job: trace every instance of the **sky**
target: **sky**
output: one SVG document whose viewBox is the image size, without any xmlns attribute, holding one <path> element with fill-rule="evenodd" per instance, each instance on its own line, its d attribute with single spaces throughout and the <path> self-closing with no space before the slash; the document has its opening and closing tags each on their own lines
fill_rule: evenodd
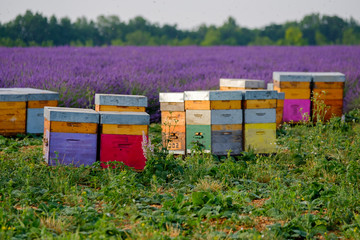
<svg viewBox="0 0 360 240">
<path fill-rule="evenodd" d="M 31 10 L 33 13 L 38 12 L 47 17 L 54 15 L 59 18 L 64 17 L 69 17 L 73 22 L 79 17 L 84 16 L 89 19 L 95 20 L 100 15 L 115 15 L 119 16 L 121 20 L 126 22 L 136 16 L 142 16 L 151 23 L 176 25 L 181 29 L 191 30 L 203 24 L 220 26 L 231 16 L 236 19 L 237 24 L 243 27 L 256 28 L 263 27 L 272 23 L 283 23 L 287 21 L 301 20 L 306 15 L 312 13 L 319 13 L 323 15 L 335 15 L 347 19 L 352 17 L 360 23 L 360 0 L 59 0 L 0 0 L 0 22 L 5 23 L 10 21 L 20 14 L 24 14 L 26 10 Z"/>
</svg>

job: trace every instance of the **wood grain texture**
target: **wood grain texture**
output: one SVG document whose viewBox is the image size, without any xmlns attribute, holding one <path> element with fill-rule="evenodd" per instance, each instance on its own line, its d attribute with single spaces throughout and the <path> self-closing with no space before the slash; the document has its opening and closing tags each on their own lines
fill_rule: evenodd
<svg viewBox="0 0 360 240">
<path fill-rule="evenodd" d="M 121 106 L 103 105 L 95 105 L 95 111 L 106 111 L 123 112 L 145 112 L 145 107 L 127 106 Z"/>
<path fill-rule="evenodd" d="M 243 140 L 242 129 L 231 130 L 227 129 L 227 130 L 223 129 L 222 130 L 218 130 L 212 131 L 211 136 L 211 153 L 217 155 L 227 155 L 229 151 L 230 150 L 231 150 L 230 155 L 239 155 L 243 149 L 242 150 Z"/>
<path fill-rule="evenodd" d="M 185 106 L 184 102 L 160 102 L 160 111 L 185 111 Z"/>
<path fill-rule="evenodd" d="M 162 125 L 185 125 L 185 113 L 184 111 L 174 112 L 162 111 L 161 114 L 161 121 Z"/>
<path fill-rule="evenodd" d="M 314 82 L 314 89 L 344 89 L 344 82 Z"/>
<path fill-rule="evenodd" d="M 148 125 L 129 125 L 111 124 L 102 124 L 100 133 L 103 134 L 123 135 L 143 135 L 143 133 L 146 135 L 148 135 Z"/>
<path fill-rule="evenodd" d="M 211 125 L 211 130 L 214 131 L 231 131 L 242 130 L 243 126 L 242 124 L 224 124 L 220 125 Z"/>
<path fill-rule="evenodd" d="M 162 132 L 162 138 L 163 146 L 169 150 L 178 151 L 184 151 L 185 153 L 186 147 L 186 139 L 185 130 L 184 132 L 180 132 L 175 131 L 168 133 Z"/>
<path fill-rule="evenodd" d="M 57 107 L 58 105 L 58 101 L 56 100 L 43 100 L 39 101 L 28 101 L 27 104 L 27 108 L 31 108 L 29 109 L 36 108 L 44 108 L 46 106 L 53 107 Z"/>
<path fill-rule="evenodd" d="M 162 128 L 162 132 L 165 133 L 177 132 L 181 132 L 185 133 L 186 129 L 186 125 L 163 125 L 161 126 Z"/>
<path fill-rule="evenodd" d="M 85 123 L 69 122 L 51 121 L 50 124 L 50 132 L 54 132 L 73 133 L 96 134 L 98 131 L 98 124 L 94 123 Z"/>
<path fill-rule="evenodd" d="M 213 101 L 210 101 L 210 109 L 213 110 L 219 110 L 236 109 L 241 109 L 241 100 L 217 100 Z"/>
<path fill-rule="evenodd" d="M 242 90 L 248 90 L 246 89 L 251 90 L 249 89 L 254 90 L 261 90 L 265 88 L 246 88 L 238 87 L 234 87 L 220 86 L 219 90 L 226 91 Z"/>
<path fill-rule="evenodd" d="M 188 100 L 186 101 L 185 102 L 185 109 L 188 110 L 210 110 L 210 101 L 206 100 Z"/>
<path fill-rule="evenodd" d="M 310 89 L 310 82 L 282 82 L 274 80 L 273 82 L 274 84 L 274 91 L 275 89 L 275 88 L 286 89 L 295 89 L 293 88 L 300 89 Z"/>
<path fill-rule="evenodd" d="M 285 94 L 285 99 L 310 99 L 310 89 L 293 89 L 281 88 L 281 89 L 274 86 L 274 90 L 276 90 L 280 92 L 284 92 Z"/>
<path fill-rule="evenodd" d="M 244 109 L 259 109 L 272 108 L 276 108 L 276 104 L 277 100 L 275 99 L 263 99 L 261 100 L 244 100 Z"/>
<path fill-rule="evenodd" d="M 0 111 L 5 110 L 10 110 L 21 109 L 25 109 L 26 107 L 26 102 L 0 102 Z"/>
<path fill-rule="evenodd" d="M 14 121 L 12 122 L 19 121 L 25 121 L 26 119 L 26 109 L 4 109 L 6 110 L 1 110 L 0 115 L 0 121 Z"/>
<path fill-rule="evenodd" d="M 276 110 L 276 123 L 278 129 L 279 127 L 283 122 L 283 107 L 277 107 Z"/>
<path fill-rule="evenodd" d="M 284 100 L 278 99 L 277 100 L 276 106 L 277 108 L 280 107 L 284 107 Z"/>
<path fill-rule="evenodd" d="M 342 100 L 343 98 L 343 94 L 344 90 L 342 89 L 314 89 L 313 92 L 315 98 L 315 94 L 318 94 L 317 98 L 319 99 L 326 100 L 330 100 L 335 99 Z"/>
</svg>

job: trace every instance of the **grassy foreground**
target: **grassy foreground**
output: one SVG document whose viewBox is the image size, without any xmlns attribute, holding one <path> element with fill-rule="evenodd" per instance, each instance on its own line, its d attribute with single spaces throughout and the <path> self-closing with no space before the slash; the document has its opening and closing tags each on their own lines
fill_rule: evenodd
<svg viewBox="0 0 360 240">
<path fill-rule="evenodd" d="M 148 152 L 148 163 L 144 172 L 139 173 L 126 169 L 101 169 L 98 164 L 94 166 L 76 168 L 64 166 L 48 167 L 42 162 L 42 153 L 41 138 L 28 136 L 16 138 L 0 138 L 0 239 L 30 239 L 34 238 L 53 239 L 256 239 L 338 239 L 360 239 L 360 126 L 359 122 L 360 111 L 353 111 L 346 117 L 346 123 L 335 117 L 327 124 L 304 124 L 293 126 L 286 125 L 278 131 L 278 152 L 270 157 L 246 153 L 238 157 L 226 157 L 220 158 L 197 151 L 184 158 L 168 155 L 158 150 L 156 146 L 160 141 L 160 125 L 151 126 L 151 139 L 156 148 Z"/>
</svg>

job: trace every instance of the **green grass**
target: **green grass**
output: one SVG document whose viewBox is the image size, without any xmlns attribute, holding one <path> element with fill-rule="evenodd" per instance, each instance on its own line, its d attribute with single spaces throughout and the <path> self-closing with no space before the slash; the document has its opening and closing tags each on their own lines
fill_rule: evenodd
<svg viewBox="0 0 360 240">
<path fill-rule="evenodd" d="M 346 123 L 336 118 L 325 124 L 302 124 L 294 126 L 285 125 L 278 132 L 278 150 L 276 154 L 268 156 L 246 153 L 237 157 L 218 157 L 196 151 L 192 154 L 183 158 L 165 154 L 159 149 L 161 129 L 159 125 L 152 125 L 150 134 L 152 142 L 155 146 L 153 152 L 148 152 L 148 164 L 141 174 L 128 169 L 101 169 L 98 164 L 93 166 L 76 168 L 64 166 L 48 167 L 42 160 L 41 137 L 19 136 L 15 138 L 0 138 L 0 239 L 32 239 L 36 238 L 51 239 L 237 239 L 338 239 L 360 239 L 360 136 L 359 111 L 352 111 L 346 118 Z"/>
</svg>

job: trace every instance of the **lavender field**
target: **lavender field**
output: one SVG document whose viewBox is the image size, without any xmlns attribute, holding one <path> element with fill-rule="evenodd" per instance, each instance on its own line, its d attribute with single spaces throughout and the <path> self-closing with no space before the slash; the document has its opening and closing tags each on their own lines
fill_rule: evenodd
<svg viewBox="0 0 360 240">
<path fill-rule="evenodd" d="M 156 121 L 159 117 L 158 92 L 163 91 L 177 91 L 207 89 L 218 89 L 219 78 L 237 78 L 262 79 L 268 82 L 272 81 L 272 71 L 324 71 L 341 72 L 346 75 L 345 111 L 358 106 L 360 90 L 360 46 L 327 46 L 325 47 L 107 47 L 85 48 L 68 47 L 46 48 L 0 48 L 0 87 L 33 87 L 58 91 L 61 96 L 60 106 L 93 108 L 94 93 L 143 94 L 149 98 L 149 111 L 152 115 L 152 119 Z"/>
</svg>

